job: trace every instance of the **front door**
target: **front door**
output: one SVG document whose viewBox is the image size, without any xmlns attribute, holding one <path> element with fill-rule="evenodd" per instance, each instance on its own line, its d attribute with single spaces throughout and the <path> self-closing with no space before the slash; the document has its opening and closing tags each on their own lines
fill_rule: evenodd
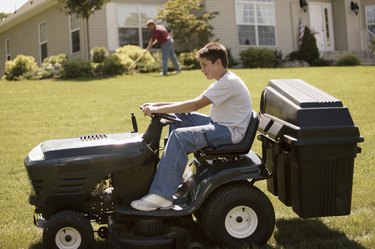
<svg viewBox="0 0 375 249">
<path fill-rule="evenodd" d="M 332 51 L 335 49 L 334 44 L 334 40 L 332 12 L 332 7 L 331 3 L 315 2 L 309 2 L 309 13 L 310 29 L 316 38 L 317 44 L 319 51 Z"/>
</svg>

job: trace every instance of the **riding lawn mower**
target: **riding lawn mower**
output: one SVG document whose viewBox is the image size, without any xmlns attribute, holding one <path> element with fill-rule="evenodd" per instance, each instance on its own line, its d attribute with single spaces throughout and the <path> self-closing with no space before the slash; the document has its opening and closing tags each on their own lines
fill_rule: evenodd
<svg viewBox="0 0 375 249">
<path fill-rule="evenodd" d="M 47 248 L 70 249 L 94 248 L 96 243 L 94 233 L 107 240 L 109 248 L 163 248 L 203 248 L 203 244 L 196 240 L 193 233 L 199 233 L 214 244 L 228 248 L 254 244 L 259 245 L 265 244 L 272 235 L 275 225 L 275 213 L 272 203 L 265 193 L 253 184 L 258 181 L 267 181 L 267 190 L 302 218 L 349 215 L 351 207 L 354 159 L 361 149 L 356 145 L 364 140 L 354 123 L 346 106 L 338 99 L 301 80 L 296 79 L 270 80 L 262 93 L 259 113 L 254 110 L 244 138 L 239 144 L 221 146 L 217 148 L 208 147 L 195 152 L 188 164 L 178 191 L 174 196 L 172 209 L 145 212 L 131 209 L 130 202 L 147 194 L 160 158 L 161 149 L 160 141 L 163 128 L 170 122 L 181 122 L 174 114 L 154 114 L 146 131 L 142 134 L 138 132 L 136 117 L 132 114 L 133 132 L 112 134 L 95 134 L 78 137 L 48 140 L 39 144 L 30 151 L 24 162 L 32 188 L 28 202 L 35 207 L 34 224 L 43 229 L 43 243 Z M 261 142 L 261 156 L 257 155 L 251 148 L 255 137 Z"/>
</svg>

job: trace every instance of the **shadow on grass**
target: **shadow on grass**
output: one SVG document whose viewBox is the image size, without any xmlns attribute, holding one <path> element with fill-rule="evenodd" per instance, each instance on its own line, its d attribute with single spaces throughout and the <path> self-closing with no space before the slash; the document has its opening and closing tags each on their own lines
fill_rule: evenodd
<svg viewBox="0 0 375 249">
<path fill-rule="evenodd" d="M 296 218 L 297 219 L 279 219 L 276 223 L 276 229 L 274 235 L 275 240 L 277 244 L 277 248 L 284 248 L 295 249 L 299 248 L 310 249 L 332 249 L 336 248 L 345 249 L 343 248 L 352 249 L 364 249 L 364 247 L 347 237 L 345 233 L 335 230 L 330 228 L 318 219 L 312 219 L 304 220 Z"/>
<path fill-rule="evenodd" d="M 88 248 L 91 249 L 110 249 L 110 248 L 107 244 L 105 240 L 103 240 L 99 239 L 101 240 L 96 240 L 95 247 L 93 248 Z M 39 243 L 30 245 L 29 249 L 46 249 L 46 247 L 41 243 L 43 242 L 37 242 Z"/>
<path fill-rule="evenodd" d="M 276 245 L 253 246 L 243 247 L 240 249 L 301 249 L 299 248 L 308 249 L 366 249 L 356 242 L 348 238 L 345 233 L 335 230 L 330 228 L 318 219 L 311 219 L 305 220 L 296 218 L 294 219 L 278 219 L 276 222 L 276 228 L 274 234 Z M 228 249 L 225 247 L 218 247 L 213 245 L 199 232 L 192 228 L 195 241 L 201 241 L 204 249 Z M 97 239 L 95 249 L 110 249 L 105 240 Z M 30 246 L 29 249 L 42 249 L 44 248 L 41 242 Z"/>
</svg>

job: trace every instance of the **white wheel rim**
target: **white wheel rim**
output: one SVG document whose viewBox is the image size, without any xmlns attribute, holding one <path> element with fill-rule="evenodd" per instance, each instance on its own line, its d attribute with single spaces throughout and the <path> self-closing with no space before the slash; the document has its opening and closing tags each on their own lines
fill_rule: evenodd
<svg viewBox="0 0 375 249">
<path fill-rule="evenodd" d="M 229 211 L 225 219 L 225 227 L 227 231 L 232 237 L 240 239 L 246 238 L 253 234 L 256 229 L 258 225 L 258 219 L 257 215 L 253 209 L 247 206 L 237 206 Z"/>
<path fill-rule="evenodd" d="M 80 234 L 75 228 L 69 227 L 64 227 L 57 232 L 55 237 L 55 241 L 58 248 L 63 249 L 78 249 L 81 244 L 82 239 Z"/>
</svg>

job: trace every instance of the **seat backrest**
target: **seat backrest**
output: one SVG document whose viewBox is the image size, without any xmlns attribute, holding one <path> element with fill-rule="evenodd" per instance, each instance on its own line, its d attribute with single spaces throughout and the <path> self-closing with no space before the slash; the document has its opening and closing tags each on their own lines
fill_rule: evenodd
<svg viewBox="0 0 375 249">
<path fill-rule="evenodd" d="M 201 151 L 206 155 L 236 155 L 247 154 L 250 150 L 252 145 L 258 128 L 259 122 L 259 118 L 257 113 L 256 113 L 253 109 L 251 118 L 244 137 L 242 141 L 240 143 L 236 144 L 226 145 L 220 146 L 216 148 L 208 147 L 202 149 Z"/>
</svg>

